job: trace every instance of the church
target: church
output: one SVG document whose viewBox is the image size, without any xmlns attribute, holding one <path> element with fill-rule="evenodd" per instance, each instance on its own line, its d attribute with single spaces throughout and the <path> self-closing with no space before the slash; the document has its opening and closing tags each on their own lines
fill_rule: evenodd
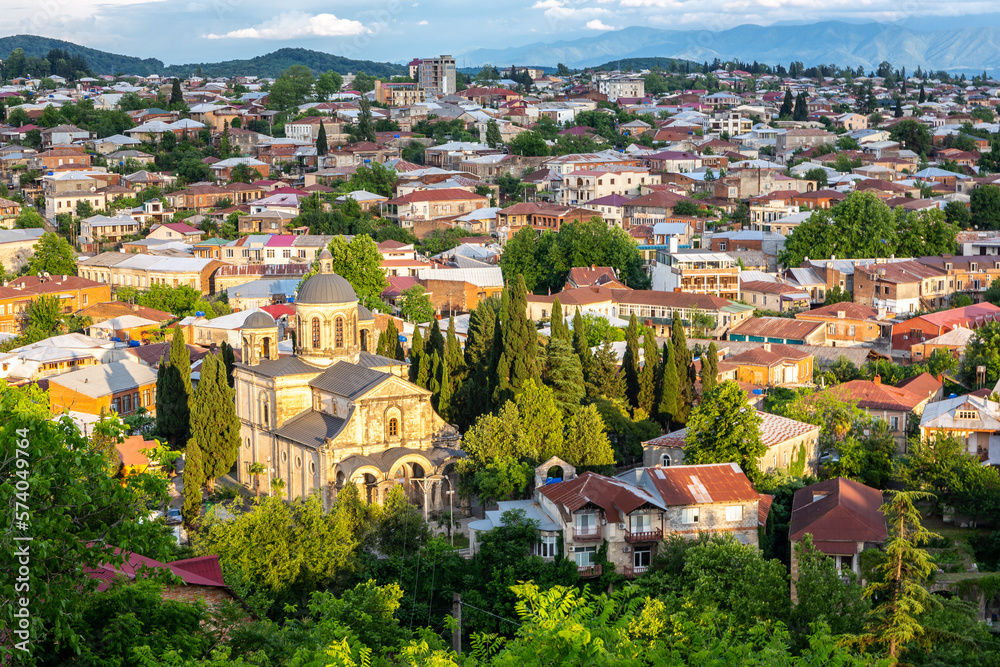
<svg viewBox="0 0 1000 667">
<path fill-rule="evenodd" d="M 332 272 L 332 256 L 327 249 L 319 255 L 319 272 L 303 284 L 295 299 L 296 335 L 293 356 L 278 357 L 278 323 L 263 310 L 248 316 L 242 331 L 242 361 L 234 369 L 236 406 L 241 426 L 241 442 L 235 474 L 238 481 L 253 489 L 252 464 L 261 463 L 267 472 L 260 476 L 260 485 L 266 490 L 274 478 L 285 481 L 279 493 L 289 500 L 319 493 L 328 510 L 347 481 L 354 482 L 367 502 L 381 505 L 393 485 L 402 484 L 409 499 L 431 513 L 448 507 L 447 496 L 455 480 L 454 463 L 462 456 L 459 433 L 436 413 L 431 402 L 431 392 L 407 381 L 407 364 L 368 351 L 376 349 L 378 335 L 373 314 L 360 304 L 350 282 Z"/>
</svg>

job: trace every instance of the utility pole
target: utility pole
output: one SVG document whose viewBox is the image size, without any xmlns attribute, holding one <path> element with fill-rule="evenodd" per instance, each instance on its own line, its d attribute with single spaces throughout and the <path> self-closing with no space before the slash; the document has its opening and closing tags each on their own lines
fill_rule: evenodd
<svg viewBox="0 0 1000 667">
<path fill-rule="evenodd" d="M 453 606 L 452 615 L 455 620 L 455 624 L 452 633 L 452 649 L 456 654 L 461 655 L 462 619 L 462 610 L 461 595 L 458 593 L 453 593 Z"/>
</svg>

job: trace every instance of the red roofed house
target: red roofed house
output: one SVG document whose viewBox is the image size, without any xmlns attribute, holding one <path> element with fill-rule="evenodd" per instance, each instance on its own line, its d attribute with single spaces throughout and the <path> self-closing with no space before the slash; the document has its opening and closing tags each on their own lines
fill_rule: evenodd
<svg viewBox="0 0 1000 667">
<path fill-rule="evenodd" d="M 197 243 L 202 240 L 203 232 L 185 223 L 167 223 L 163 224 L 157 224 L 152 226 L 149 233 L 146 238 L 171 241 L 181 241 L 189 243 Z"/>
<path fill-rule="evenodd" d="M 826 340 L 836 347 L 838 343 L 849 344 L 870 342 L 881 338 L 884 328 L 889 329 L 889 323 L 880 321 L 878 309 L 851 302 L 841 302 L 795 314 L 796 320 L 823 323 L 826 327 Z"/>
<path fill-rule="evenodd" d="M 1000 307 L 989 303 L 982 303 L 969 306 L 931 313 L 910 318 L 892 326 L 891 351 L 910 351 L 913 345 L 925 342 L 958 328 L 975 329 L 987 322 L 1000 321 Z"/>
<path fill-rule="evenodd" d="M 759 387 L 812 384 L 813 374 L 813 355 L 797 346 L 779 344 L 765 343 L 761 346 L 727 358 L 720 363 L 720 371 L 735 369 L 735 379 L 740 383 Z"/>
<path fill-rule="evenodd" d="M 831 394 L 843 400 L 853 402 L 872 417 L 887 422 L 900 450 L 905 453 L 906 445 L 906 433 L 909 420 L 915 418 L 918 422 L 925 406 L 938 394 L 926 391 L 923 386 L 911 388 L 884 385 L 878 375 L 873 381 L 863 380 L 854 380 L 831 387 L 823 392 Z"/>
<path fill-rule="evenodd" d="M 415 221 L 425 221 L 462 215 L 489 205 L 489 198 L 457 188 L 443 188 L 431 190 L 414 191 L 403 196 L 388 200 L 386 204 L 392 212 L 388 213 L 388 217 L 397 219 L 402 227 L 412 227 Z"/>
<path fill-rule="evenodd" d="M 141 570 L 145 568 L 152 570 L 168 570 L 180 579 L 182 583 L 165 586 L 162 593 L 164 599 L 190 603 L 201 602 L 210 610 L 227 601 L 241 601 L 225 582 L 217 555 L 210 555 L 164 563 L 130 552 L 125 552 L 126 561 L 118 566 L 107 564 L 101 565 L 87 572 L 90 578 L 99 580 L 97 591 L 105 591 L 117 578 L 132 581 L 141 576 Z"/>
<path fill-rule="evenodd" d="M 760 430 L 763 443 L 767 446 L 767 450 L 758 461 L 758 466 L 763 473 L 770 473 L 780 471 L 788 472 L 790 468 L 802 465 L 802 474 L 814 475 L 817 469 L 819 453 L 818 442 L 820 427 L 769 413 L 757 411 L 761 419 Z M 643 463 L 646 467 L 679 465 L 683 463 L 687 432 L 686 428 L 666 434 L 643 443 Z"/>
<path fill-rule="evenodd" d="M 569 271 L 564 289 L 570 289 L 582 287 L 603 286 L 618 288 L 625 288 L 625 286 L 619 282 L 613 268 L 609 267 L 598 267 L 593 265 L 590 267 L 573 267 Z"/>
<path fill-rule="evenodd" d="M 807 534 L 812 536 L 813 545 L 817 550 L 834 558 L 839 571 L 852 571 L 860 578 L 860 554 L 867 549 L 878 547 L 888 539 L 885 518 L 880 509 L 883 503 L 882 492 L 846 478 L 835 478 L 804 487 L 794 493 L 788 536 L 791 548 L 791 597 L 796 600 L 795 582 L 799 575 L 795 546 Z"/>
</svg>

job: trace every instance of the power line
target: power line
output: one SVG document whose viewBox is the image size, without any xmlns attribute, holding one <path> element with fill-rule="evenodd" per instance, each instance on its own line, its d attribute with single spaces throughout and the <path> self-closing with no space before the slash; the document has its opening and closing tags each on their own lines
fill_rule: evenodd
<svg viewBox="0 0 1000 667">
<path fill-rule="evenodd" d="M 520 628 L 521 624 L 522 623 L 496 615 L 488 611 L 479 608 L 464 601 L 459 602 L 462 606 L 466 606 L 478 611 L 487 615 L 512 624 Z"/>
</svg>

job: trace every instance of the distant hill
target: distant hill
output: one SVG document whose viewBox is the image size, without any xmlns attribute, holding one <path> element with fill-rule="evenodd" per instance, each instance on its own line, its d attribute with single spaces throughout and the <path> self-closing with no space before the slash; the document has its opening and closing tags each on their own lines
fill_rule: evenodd
<svg viewBox="0 0 1000 667">
<path fill-rule="evenodd" d="M 560 62 L 571 68 L 593 67 L 611 61 L 639 58 L 678 58 L 697 62 L 736 59 L 746 62 L 757 61 L 773 65 L 801 61 L 807 66 L 832 63 L 872 71 L 884 60 L 912 72 L 919 66 L 924 69 L 971 73 L 1000 70 L 1000 28 L 987 26 L 914 31 L 892 23 L 854 24 L 832 21 L 801 25 L 744 25 L 720 32 L 670 30 L 636 27 L 604 32 L 595 36 L 549 43 L 540 42 L 499 49 L 477 49 L 461 56 L 467 62 L 502 65 L 513 62 L 532 62 L 552 66 Z"/>
<path fill-rule="evenodd" d="M 189 76 L 195 73 L 200 64 L 204 76 L 230 77 L 240 75 L 253 75 L 265 77 L 277 77 L 283 71 L 296 64 L 308 66 L 315 74 L 331 70 L 344 74 L 363 71 L 367 74 L 382 77 L 408 74 L 408 68 L 402 65 L 392 63 L 350 59 L 317 51 L 299 48 L 283 48 L 274 52 L 250 59 L 228 61 L 216 63 L 200 63 L 167 66 L 162 73 L 172 76 Z"/>
<path fill-rule="evenodd" d="M 53 49 L 63 49 L 71 55 L 79 55 L 85 58 L 94 74 L 114 74 L 123 73 L 143 76 L 161 72 L 164 68 L 164 63 L 157 59 L 142 59 L 135 57 L 120 55 L 81 46 L 71 42 L 32 35 L 16 35 L 0 38 L 0 59 L 5 59 L 17 48 L 22 48 L 27 56 L 43 58 Z"/>
<path fill-rule="evenodd" d="M 330 70 L 344 74 L 362 71 L 372 75 L 381 76 L 406 75 L 409 69 L 395 63 L 354 60 L 326 53 L 300 48 L 284 48 L 268 54 L 249 59 L 210 63 L 197 63 L 167 66 L 160 60 L 153 58 L 145 59 L 106 52 L 61 40 L 31 35 L 16 35 L 0 38 L 0 59 L 6 59 L 13 50 L 21 47 L 27 56 L 45 57 L 51 49 L 60 48 L 71 54 L 84 57 L 95 74 L 132 74 L 142 76 L 157 74 L 172 76 L 189 76 L 195 74 L 200 65 L 203 75 L 226 77 L 238 75 L 254 75 L 264 77 L 275 77 L 292 65 L 298 64 L 307 66 L 316 74 Z"/>
<path fill-rule="evenodd" d="M 641 57 L 639 58 L 627 58 L 610 61 L 593 67 L 592 69 L 599 70 L 642 70 L 658 68 L 664 70 L 668 69 L 673 61 L 677 64 L 679 71 L 683 71 L 684 67 L 690 64 L 692 72 L 700 70 L 702 63 L 683 59 L 663 57 Z"/>
</svg>

